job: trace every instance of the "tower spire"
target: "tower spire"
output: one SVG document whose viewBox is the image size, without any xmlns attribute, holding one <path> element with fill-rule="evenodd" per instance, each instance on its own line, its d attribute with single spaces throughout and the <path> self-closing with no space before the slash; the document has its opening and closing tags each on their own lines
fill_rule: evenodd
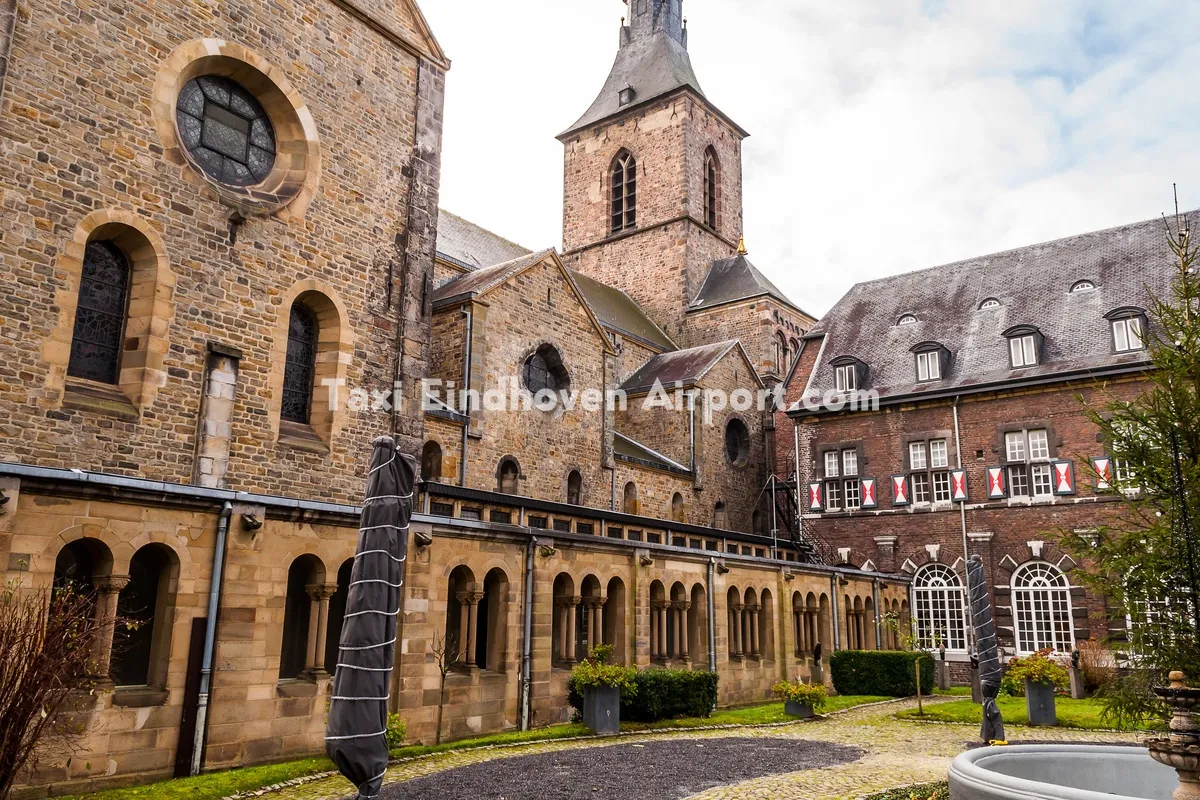
<svg viewBox="0 0 1200 800">
<path fill-rule="evenodd" d="M 627 37 L 627 42 L 634 42 L 649 38 L 657 34 L 664 35 L 686 47 L 686 30 L 683 22 L 682 7 L 683 0 L 625 0 L 629 6 L 629 23 Z"/>
</svg>

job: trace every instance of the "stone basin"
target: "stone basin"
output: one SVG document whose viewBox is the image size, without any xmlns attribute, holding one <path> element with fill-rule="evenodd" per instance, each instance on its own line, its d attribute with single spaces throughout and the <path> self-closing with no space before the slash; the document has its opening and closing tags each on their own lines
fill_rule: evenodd
<svg viewBox="0 0 1200 800">
<path fill-rule="evenodd" d="M 962 753 L 953 760 L 949 771 L 950 795 L 952 800 L 1147 800 L 1169 800 L 1179 783 L 1174 770 L 1153 760 L 1144 748 L 1134 747 L 1094 745 L 1018 745 L 980 748 Z"/>
</svg>

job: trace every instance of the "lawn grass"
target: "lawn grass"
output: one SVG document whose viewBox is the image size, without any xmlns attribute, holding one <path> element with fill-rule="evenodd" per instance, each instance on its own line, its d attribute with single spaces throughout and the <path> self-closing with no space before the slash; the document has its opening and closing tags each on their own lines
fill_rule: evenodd
<svg viewBox="0 0 1200 800">
<path fill-rule="evenodd" d="M 948 689 L 935 688 L 933 691 L 933 696 L 970 696 L 972 688 L 964 686 L 955 686 Z"/>
<path fill-rule="evenodd" d="M 1101 719 L 1103 704 L 1095 699 L 1075 700 L 1061 697 L 1056 699 L 1056 713 L 1060 727 L 1082 729 L 1112 729 L 1112 725 Z M 982 708 L 968 700 L 963 700 L 932 705 L 926 708 L 923 717 L 914 709 L 900 712 L 897 716 L 903 719 L 980 724 L 982 720 Z M 1002 696 L 997 700 L 1004 722 L 1016 725 L 1029 724 L 1024 698 Z M 1137 729 L 1141 730 L 1163 730 L 1162 725 L 1148 724 Z"/>
<path fill-rule="evenodd" d="M 152 798 L 156 800 L 219 800 L 230 795 L 334 769 L 333 764 L 326 758 L 311 758 L 291 762 L 210 773 L 198 777 L 165 781 L 145 786 L 108 790 L 67 800 L 132 800 L 136 798 Z M 433 745 L 410 745 L 391 750 L 391 758 L 409 758 L 447 751 L 587 736 L 591 732 L 581 724 L 563 724 L 526 731 L 503 732 Z M 789 721 L 793 719 L 784 713 L 784 704 L 779 702 L 716 711 L 708 718 L 685 718 L 646 723 L 621 723 L 622 732 L 637 732 L 655 729 L 683 729 L 717 725 L 755 725 Z M 891 698 L 867 696 L 837 696 L 829 698 L 824 713 Z"/>
<path fill-rule="evenodd" d="M 923 784 L 894 789 L 868 796 L 865 800 L 911 800 L 915 798 L 919 800 L 949 800 L 949 785 L 947 781 Z"/>
</svg>

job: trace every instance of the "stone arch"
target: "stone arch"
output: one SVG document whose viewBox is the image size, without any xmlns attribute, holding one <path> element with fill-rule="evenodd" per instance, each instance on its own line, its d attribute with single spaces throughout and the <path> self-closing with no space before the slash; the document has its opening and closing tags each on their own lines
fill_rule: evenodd
<svg viewBox="0 0 1200 800">
<path fill-rule="evenodd" d="M 477 602 L 476 641 L 473 647 L 475 654 L 475 663 L 479 668 L 497 672 L 504 672 L 507 661 L 508 605 L 510 584 L 506 571 L 499 567 L 493 567 L 484 574 L 482 596 Z"/>
<path fill-rule="evenodd" d="M 775 605 L 774 596 L 769 588 L 763 588 L 760 593 L 759 603 L 760 609 L 758 619 L 760 651 L 765 660 L 775 661 Z"/>
<path fill-rule="evenodd" d="M 269 422 L 281 437 L 289 436 L 291 442 L 306 435 L 323 443 L 326 450 L 342 431 L 347 413 L 348 397 L 337 397 L 336 406 L 330 404 L 330 394 L 323 382 L 338 381 L 344 392 L 348 368 L 354 353 L 354 335 L 348 311 L 340 295 L 327 285 L 314 279 L 306 279 L 296 283 L 282 296 L 278 305 L 271 364 Z M 292 423 L 281 425 L 282 398 L 291 309 L 298 302 L 315 316 L 318 329 L 317 347 L 308 431 Z"/>
<path fill-rule="evenodd" d="M 721 219 L 721 168 L 720 159 L 714 146 L 710 145 L 705 149 L 702 181 L 703 187 L 703 223 L 714 230 L 719 230 Z"/>
<path fill-rule="evenodd" d="M 621 577 L 615 575 L 607 582 L 603 614 L 603 643 L 614 646 L 613 663 L 628 664 L 626 621 L 627 596 L 625 584 Z"/>
<path fill-rule="evenodd" d="M 315 601 L 320 590 L 325 584 L 326 568 L 321 558 L 311 553 L 303 553 L 289 563 L 285 597 L 284 612 L 279 663 L 279 678 L 283 680 L 314 676 L 318 666 L 316 660 L 317 653 L 316 616 Z"/>
<path fill-rule="evenodd" d="M 192 40 L 179 45 L 160 66 L 153 89 L 151 108 L 153 121 L 163 146 L 165 160 L 183 167 L 185 178 L 214 192 L 220 201 L 245 215 L 272 215 L 286 222 L 302 218 L 317 191 L 321 175 L 322 159 L 318 129 L 306 103 L 286 78 L 283 71 L 250 49 L 238 43 L 209 38 Z M 276 140 L 276 158 L 270 174 L 257 186 L 238 187 L 227 185 L 212 179 L 192 161 L 179 139 L 176 120 L 176 106 L 181 89 L 193 78 L 209 74 L 229 77 L 254 95 L 271 120 Z"/>
<path fill-rule="evenodd" d="M 471 595 L 482 591 L 482 587 L 477 581 L 475 573 L 467 564 L 459 563 L 450 569 L 446 582 L 446 614 L 444 638 L 448 660 L 452 659 L 456 668 L 462 668 L 474 662 L 474 652 L 468 647 L 471 640 L 470 621 Z"/>
<path fill-rule="evenodd" d="M 678 492 L 674 492 L 671 499 L 670 512 L 670 520 L 677 522 L 686 522 L 686 513 L 684 505 L 684 499 L 682 493 Z"/>
<path fill-rule="evenodd" d="M 691 587 L 689 600 L 690 604 L 687 613 L 687 650 L 692 661 L 699 662 L 703 660 L 706 664 L 710 647 L 709 636 L 707 590 L 703 583 L 697 582 Z"/>
<path fill-rule="evenodd" d="M 726 592 L 728 643 L 728 652 L 731 658 L 739 660 L 745 655 L 742 646 L 742 627 L 741 623 L 743 608 L 741 592 L 736 585 L 730 585 Z"/>
<path fill-rule="evenodd" d="M 329 599 L 326 626 L 326 638 L 323 663 L 326 671 L 332 674 L 338 661 L 340 650 L 339 646 L 345 615 L 354 559 L 352 556 L 344 560 L 337 570 L 335 588 Z"/>
<path fill-rule="evenodd" d="M 713 522 L 712 527 L 718 530 L 728 530 L 728 522 L 727 518 L 726 505 L 724 501 L 719 499 L 714 504 Z"/>
<path fill-rule="evenodd" d="M 576 624 L 576 610 L 582 599 L 576 594 L 575 581 L 568 572 L 563 571 L 556 576 L 553 583 L 552 594 L 555 611 L 552 633 L 552 645 L 553 661 L 557 666 L 568 667 L 575 661 L 580 642 Z"/>
<path fill-rule="evenodd" d="M 622 498 L 622 510 L 625 514 L 640 515 L 640 504 L 638 490 L 636 483 L 630 479 L 624 486 Z"/>
<path fill-rule="evenodd" d="M 650 583 L 649 591 L 650 653 L 652 660 L 664 661 L 669 657 L 668 620 L 668 614 L 667 610 L 670 602 L 669 592 L 662 580 L 656 579 Z"/>
<path fill-rule="evenodd" d="M 523 473 L 517 459 L 511 455 L 505 455 L 498 461 L 496 472 L 497 491 L 504 494 L 520 495 L 520 483 Z"/>
<path fill-rule="evenodd" d="M 568 473 L 566 477 L 566 488 L 565 495 L 567 504 L 579 506 L 583 505 L 584 491 L 583 476 L 581 471 L 576 468 L 572 468 Z"/>
<path fill-rule="evenodd" d="M 117 385 L 117 390 L 139 412 L 155 402 L 159 388 L 168 382 L 164 358 L 169 349 L 168 333 L 175 314 L 175 291 L 177 279 L 170 266 L 167 250 L 161 235 L 148 220 L 126 209 L 106 208 L 94 211 L 84 216 L 58 254 L 55 265 L 63 280 L 55 294 L 55 304 L 59 310 L 56 324 L 43 344 L 42 355 L 48 368 L 45 386 L 61 403 L 69 381 L 67 375 L 87 245 L 92 242 L 110 241 L 124 254 L 130 265 L 129 297 Z"/>
<path fill-rule="evenodd" d="M 117 685 L 144 686 L 164 691 L 168 678 L 172 636 L 175 620 L 180 564 L 176 551 L 165 544 L 152 542 L 138 548 L 129 564 L 129 582 L 120 591 L 117 604 L 118 618 L 139 623 L 135 626 L 119 626 L 114 636 L 112 678 Z"/>
<path fill-rule="evenodd" d="M 428 482 L 439 482 L 442 476 L 443 450 L 439 442 L 431 438 L 425 442 L 422 448 L 421 463 L 421 480 Z"/>
</svg>

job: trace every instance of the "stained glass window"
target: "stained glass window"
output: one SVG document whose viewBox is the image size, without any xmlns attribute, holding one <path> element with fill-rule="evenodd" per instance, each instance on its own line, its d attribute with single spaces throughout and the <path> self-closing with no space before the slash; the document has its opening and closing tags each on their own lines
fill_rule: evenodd
<svg viewBox="0 0 1200 800">
<path fill-rule="evenodd" d="M 116 385 L 119 372 L 121 345 L 127 313 L 130 276 L 130 266 L 123 252 L 110 242 L 91 242 L 86 246 L 83 270 L 81 277 L 68 372 L 72 376 Z"/>
<path fill-rule="evenodd" d="M 248 186 L 263 182 L 273 167 L 276 154 L 276 143 L 273 127 L 263 107 L 249 92 L 232 80 L 222 76 L 211 75 L 194 78 L 184 86 L 177 100 L 176 122 L 183 145 L 203 171 L 218 181 L 235 186 Z"/>
<path fill-rule="evenodd" d="M 310 310 L 298 303 L 292 306 L 289 327 L 281 415 L 284 420 L 305 424 L 310 422 L 311 400 L 314 383 L 315 361 L 318 337 L 318 326 L 315 317 Z"/>
<path fill-rule="evenodd" d="M 528 357 L 523 367 L 523 375 L 525 386 L 529 392 L 536 394 L 540 391 L 547 390 L 555 393 L 569 389 L 570 380 L 559 353 L 553 346 L 543 345 L 534 353 Z"/>
</svg>

